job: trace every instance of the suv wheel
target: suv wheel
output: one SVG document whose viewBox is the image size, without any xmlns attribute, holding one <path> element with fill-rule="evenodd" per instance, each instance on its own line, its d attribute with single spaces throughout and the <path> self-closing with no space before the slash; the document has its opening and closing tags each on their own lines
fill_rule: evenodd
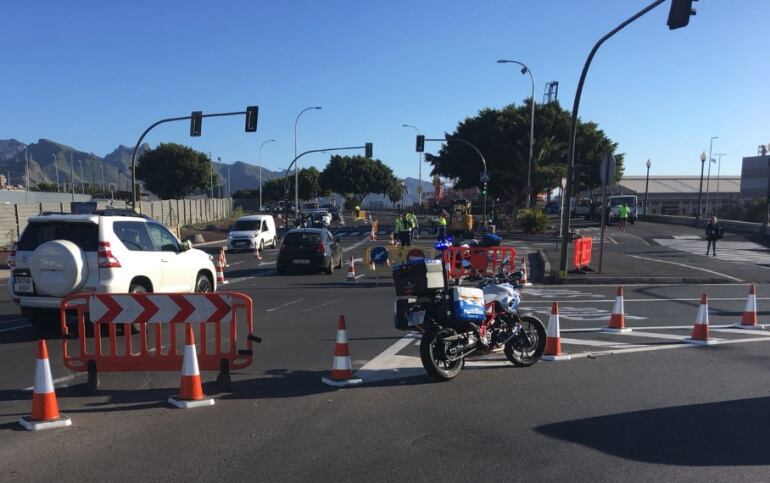
<svg viewBox="0 0 770 483">
<path fill-rule="evenodd" d="M 272 248 L 278 248 L 277 243 L 277 237 L 274 237 L 272 243 Z"/>
<path fill-rule="evenodd" d="M 213 287 L 209 277 L 204 274 L 199 274 L 196 281 L 195 288 L 195 292 L 207 293 L 213 291 Z"/>
</svg>

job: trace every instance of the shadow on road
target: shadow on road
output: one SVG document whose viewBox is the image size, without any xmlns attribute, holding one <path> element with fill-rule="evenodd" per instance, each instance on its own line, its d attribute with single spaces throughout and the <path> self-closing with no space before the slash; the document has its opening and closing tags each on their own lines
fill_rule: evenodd
<svg viewBox="0 0 770 483">
<path fill-rule="evenodd" d="M 333 392 L 335 389 L 322 383 L 321 378 L 328 375 L 328 371 L 315 371 L 280 369 L 266 370 L 267 377 L 233 381 L 234 393 L 222 396 L 221 399 L 291 398 L 328 392 Z"/>
<path fill-rule="evenodd" d="M 766 443 L 770 438 L 770 397 L 747 399 L 655 409 L 569 421 L 541 426 L 534 429 L 544 435 L 582 445 L 621 458 L 656 464 L 691 466 L 741 466 L 770 464 L 770 456 Z"/>
</svg>

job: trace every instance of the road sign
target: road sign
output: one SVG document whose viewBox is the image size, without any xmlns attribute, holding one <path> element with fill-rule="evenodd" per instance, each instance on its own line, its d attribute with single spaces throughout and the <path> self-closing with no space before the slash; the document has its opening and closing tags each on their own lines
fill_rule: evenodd
<svg viewBox="0 0 770 483">
<path fill-rule="evenodd" d="M 483 183 L 487 183 L 491 180 L 490 175 L 488 171 L 482 171 L 480 174 L 480 182 Z"/>
<path fill-rule="evenodd" d="M 605 157 L 602 162 L 600 170 L 600 178 L 603 184 L 611 184 L 614 179 L 615 175 L 616 165 L 616 161 L 612 153 L 608 153 Z"/>
<path fill-rule="evenodd" d="M 231 297 L 227 295 L 198 293 L 200 294 L 99 294 L 89 297 L 89 308 L 91 321 L 97 323 L 171 323 L 184 322 L 193 323 L 216 322 L 229 322 L 232 318 L 232 304 Z"/>
<path fill-rule="evenodd" d="M 370 258 L 375 264 L 379 265 L 383 265 L 387 264 L 389 257 L 388 252 L 386 248 L 381 246 L 371 248 Z"/>
</svg>

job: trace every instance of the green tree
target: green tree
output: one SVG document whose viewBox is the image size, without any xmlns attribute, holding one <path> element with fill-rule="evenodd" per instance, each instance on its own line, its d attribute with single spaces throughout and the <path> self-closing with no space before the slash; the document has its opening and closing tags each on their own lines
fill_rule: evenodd
<svg viewBox="0 0 770 483">
<path fill-rule="evenodd" d="M 403 195 L 408 192 L 404 181 L 398 178 L 394 178 L 390 186 L 389 185 L 385 194 L 388 198 L 393 206 L 395 207 L 395 205 L 403 200 Z"/>
<path fill-rule="evenodd" d="M 163 199 L 181 198 L 195 191 L 210 188 L 210 161 L 206 154 L 194 150 L 186 146 L 173 143 L 164 143 L 155 148 L 144 152 L 138 162 L 136 170 L 138 179 L 144 181 L 145 187 Z M 215 187 L 218 182 L 218 177 L 215 172 L 214 177 Z"/>
<path fill-rule="evenodd" d="M 299 188 L 299 198 L 303 200 L 311 200 L 321 196 L 320 173 L 316 167 L 308 167 L 300 170 L 298 174 Z"/>
<path fill-rule="evenodd" d="M 35 185 L 30 187 L 30 191 L 49 192 L 57 192 L 57 187 L 56 183 L 48 182 L 40 182 Z"/>
<path fill-rule="evenodd" d="M 348 199 L 362 200 L 367 193 L 385 194 L 394 182 L 395 178 L 391 169 L 378 159 L 372 159 L 361 156 L 344 156 L 334 155 L 320 175 L 320 185 L 323 190 L 339 193 Z"/>
<path fill-rule="evenodd" d="M 526 100 L 522 105 L 513 104 L 500 109 L 483 109 L 474 117 L 466 119 L 459 124 L 452 135 L 467 141 L 476 146 L 484 155 L 491 178 L 488 188 L 490 198 L 498 198 L 520 204 L 525 200 L 526 193 L 529 147 L 530 111 L 530 101 Z M 536 106 L 532 175 L 533 195 L 559 186 L 561 177 L 566 175 L 566 171 L 570 118 L 570 113 L 555 102 Z M 463 189 L 479 186 L 482 164 L 477 154 L 469 147 L 460 143 L 450 142 L 442 146 L 437 156 L 426 155 L 426 160 L 433 165 L 432 174 L 456 180 L 455 187 Z M 575 156 L 579 172 L 584 175 L 583 183 L 590 189 L 600 186 L 599 168 L 602 160 L 607 152 L 614 152 L 617 146 L 595 123 L 578 121 Z M 623 154 L 616 154 L 617 165 L 616 180 L 621 178 L 623 171 Z"/>
</svg>

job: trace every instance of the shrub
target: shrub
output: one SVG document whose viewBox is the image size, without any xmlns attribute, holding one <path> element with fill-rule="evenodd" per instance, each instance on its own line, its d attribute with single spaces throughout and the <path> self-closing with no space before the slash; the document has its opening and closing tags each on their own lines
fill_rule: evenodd
<svg viewBox="0 0 770 483">
<path fill-rule="evenodd" d="M 529 234 L 534 233 L 540 233 L 546 230 L 548 226 L 548 219 L 546 214 L 542 210 L 533 208 L 531 209 L 520 209 L 519 216 L 520 223 L 524 232 Z"/>
</svg>

